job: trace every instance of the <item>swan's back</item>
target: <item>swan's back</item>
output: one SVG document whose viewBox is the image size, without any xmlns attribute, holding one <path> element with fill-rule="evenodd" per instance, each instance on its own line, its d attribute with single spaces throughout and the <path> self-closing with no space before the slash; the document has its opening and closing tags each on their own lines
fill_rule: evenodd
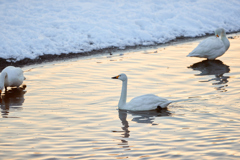
<svg viewBox="0 0 240 160">
<path fill-rule="evenodd" d="M 158 108 L 158 107 L 165 108 L 172 102 L 168 100 L 157 96 L 153 94 L 147 94 L 145 95 L 139 96 L 134 98 L 129 102 L 121 108 L 119 109 L 135 111 L 139 111 L 154 110 Z"/>
<path fill-rule="evenodd" d="M 226 50 L 226 49 L 222 40 L 216 37 L 209 37 L 201 42 L 191 53 L 189 53 L 188 57 L 195 57 L 206 58 L 212 60 L 224 54 Z"/>
</svg>

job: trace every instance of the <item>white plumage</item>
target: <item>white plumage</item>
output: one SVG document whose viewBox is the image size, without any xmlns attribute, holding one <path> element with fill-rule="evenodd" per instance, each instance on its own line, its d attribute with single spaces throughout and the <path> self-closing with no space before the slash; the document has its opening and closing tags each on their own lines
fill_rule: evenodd
<svg viewBox="0 0 240 160">
<path fill-rule="evenodd" d="M 228 49 L 230 45 L 230 43 L 226 36 L 226 33 L 224 29 L 223 28 L 219 28 L 215 30 L 215 35 L 214 37 L 210 37 L 206 39 L 201 42 L 200 43 L 191 53 L 189 53 L 188 57 L 195 57 L 206 58 L 210 60 L 213 60 L 217 58 L 218 57 L 222 56 Z M 217 38 L 220 36 L 221 36 L 221 38 Z"/>
<path fill-rule="evenodd" d="M 121 96 L 118 104 L 118 108 L 122 110 L 141 111 L 153 110 L 157 109 L 166 108 L 171 102 L 164 98 L 159 97 L 153 94 L 148 94 L 140 96 L 133 98 L 130 102 L 126 103 L 127 95 L 127 77 L 125 74 L 121 74 L 115 77 L 112 77 L 112 79 L 117 79 L 122 80 L 122 87 Z"/>
<path fill-rule="evenodd" d="M 26 78 L 23 76 L 23 72 L 22 69 L 18 67 L 9 66 L 2 70 L 2 71 L 0 75 L 0 95 L 2 91 L 5 86 L 5 89 L 6 91 L 7 87 L 18 87 L 24 82 L 22 81 Z"/>
</svg>

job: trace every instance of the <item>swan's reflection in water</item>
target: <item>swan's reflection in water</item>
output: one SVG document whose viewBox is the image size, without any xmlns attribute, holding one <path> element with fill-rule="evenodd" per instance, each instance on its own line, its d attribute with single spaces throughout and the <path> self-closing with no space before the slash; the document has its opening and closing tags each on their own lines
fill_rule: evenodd
<svg viewBox="0 0 240 160">
<path fill-rule="evenodd" d="M 166 116 L 170 116 L 171 114 L 169 110 L 167 109 L 163 109 L 159 111 L 154 110 L 150 111 L 130 111 L 118 110 L 119 114 L 119 119 L 120 119 L 123 126 L 122 125 L 122 129 L 121 133 L 124 132 L 121 135 L 122 138 L 129 138 L 130 136 L 129 123 L 127 120 L 127 115 L 131 115 L 133 117 L 131 121 L 138 123 L 153 124 L 156 117 Z M 123 146 L 123 148 L 128 148 L 128 141 L 125 139 L 121 139 L 121 144 L 117 144 Z"/>
<path fill-rule="evenodd" d="M 22 87 L 20 88 L 12 88 L 4 93 L 0 98 L 1 112 L 3 118 L 9 118 L 8 115 L 10 111 L 16 111 L 22 110 L 22 107 L 21 107 L 24 102 L 24 94 L 27 92 L 24 89 L 27 87 Z"/>
<path fill-rule="evenodd" d="M 194 74 L 197 76 L 214 75 L 215 75 L 215 77 L 210 79 L 206 81 L 200 81 L 202 82 L 206 82 L 215 81 L 215 82 L 211 84 L 216 85 L 227 84 L 229 76 L 224 76 L 225 73 L 229 73 L 230 71 L 230 70 L 229 66 L 225 65 L 222 61 L 218 60 L 205 60 L 194 64 L 187 68 L 192 68 L 193 70 L 197 70 L 201 72 L 200 74 Z M 226 91 L 225 87 L 228 85 L 223 85 L 215 88 L 218 90 Z"/>
</svg>

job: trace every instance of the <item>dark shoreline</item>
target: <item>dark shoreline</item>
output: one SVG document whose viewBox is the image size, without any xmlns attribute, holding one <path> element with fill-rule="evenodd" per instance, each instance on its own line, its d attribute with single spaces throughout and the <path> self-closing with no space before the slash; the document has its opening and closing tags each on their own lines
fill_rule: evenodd
<svg viewBox="0 0 240 160">
<path fill-rule="evenodd" d="M 94 50 L 89 52 L 75 53 L 63 53 L 59 55 L 52 55 L 48 54 L 48 55 L 39 56 L 38 58 L 34 59 L 25 58 L 25 59 L 18 61 L 15 62 L 8 59 L 6 59 L 0 58 L 0 71 L 6 67 L 11 65 L 17 67 L 21 67 L 30 65 L 46 63 L 47 62 L 48 62 L 69 60 L 70 59 L 84 57 L 93 55 L 110 54 L 111 54 L 118 51 L 124 51 L 132 49 L 139 49 L 151 47 L 163 47 L 168 46 L 173 44 L 171 43 L 177 44 L 186 42 L 190 42 L 196 40 L 213 35 L 214 34 L 207 34 L 203 36 L 191 37 L 178 37 L 175 39 L 165 43 L 157 43 L 153 45 L 144 45 L 130 46 L 126 46 L 125 49 L 120 49 L 116 47 L 112 47 L 98 50 Z M 240 30 L 238 31 L 226 33 L 228 34 L 232 34 L 240 32 Z M 231 38 L 233 37 L 228 37 Z"/>
</svg>

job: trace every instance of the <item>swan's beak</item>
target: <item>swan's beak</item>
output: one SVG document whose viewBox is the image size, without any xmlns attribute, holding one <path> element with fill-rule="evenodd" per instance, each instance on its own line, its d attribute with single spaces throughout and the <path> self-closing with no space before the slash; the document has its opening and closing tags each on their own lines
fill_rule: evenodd
<svg viewBox="0 0 240 160">
<path fill-rule="evenodd" d="M 119 75 L 117 76 L 111 78 L 113 79 L 118 79 Z"/>
<path fill-rule="evenodd" d="M 217 33 L 216 37 L 219 37 Z"/>
</svg>

